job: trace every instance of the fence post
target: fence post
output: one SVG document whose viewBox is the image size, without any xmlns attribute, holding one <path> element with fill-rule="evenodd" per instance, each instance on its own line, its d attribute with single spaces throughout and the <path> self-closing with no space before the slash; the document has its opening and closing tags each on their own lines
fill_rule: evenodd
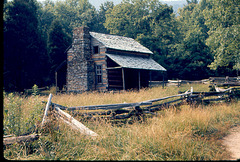
<svg viewBox="0 0 240 162">
<path fill-rule="evenodd" d="M 41 130 L 43 125 L 44 125 L 46 119 L 46 115 L 47 116 L 50 105 L 51 104 L 52 94 L 50 93 L 49 95 L 48 102 L 47 102 L 44 114 L 43 119 L 41 125 Z"/>
<path fill-rule="evenodd" d="M 178 77 L 177 79 L 177 83 L 178 87 L 180 87 L 180 83 Z"/>
<path fill-rule="evenodd" d="M 135 115 L 137 116 L 138 120 L 141 120 L 141 115 L 143 120 L 144 120 L 144 116 L 145 116 L 143 109 L 141 109 L 139 104 L 134 107 L 134 108 L 136 111 Z"/>
</svg>

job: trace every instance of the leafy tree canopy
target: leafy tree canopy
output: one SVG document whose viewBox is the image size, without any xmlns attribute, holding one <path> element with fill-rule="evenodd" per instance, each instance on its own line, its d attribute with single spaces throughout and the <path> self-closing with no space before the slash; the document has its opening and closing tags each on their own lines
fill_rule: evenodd
<svg viewBox="0 0 240 162">
<path fill-rule="evenodd" d="M 208 2 L 212 5 L 208 10 L 204 10 L 204 16 L 206 20 L 205 24 L 206 24 L 209 29 L 208 33 L 210 37 L 206 41 L 208 46 L 211 48 L 211 51 L 214 55 L 214 62 L 209 66 L 213 69 L 217 69 L 219 67 L 226 67 L 232 64 L 235 69 L 240 69 L 239 65 L 240 61 L 240 33 L 240 2 L 237 0 L 213 0 Z"/>
<path fill-rule="evenodd" d="M 10 89 L 23 90 L 23 88 L 30 88 L 37 82 L 40 86 L 43 82 L 43 79 L 35 72 L 39 70 L 39 74 L 43 74 L 43 65 L 41 64 L 42 60 L 46 59 L 44 41 L 42 40 L 38 26 L 38 18 L 37 14 L 38 8 L 37 2 L 34 0 L 13 0 L 12 2 L 8 2 L 5 6 L 4 21 L 4 71 L 7 72 L 6 79 L 4 85 L 6 89 Z"/>
<path fill-rule="evenodd" d="M 36 84 L 41 87 L 54 84 L 54 70 L 67 58 L 64 53 L 71 43 L 72 33 L 73 28 L 85 25 L 89 27 L 91 31 L 114 34 L 133 38 L 148 48 L 154 53 L 153 58 L 168 70 L 168 78 L 191 79 L 201 79 L 213 75 L 217 76 L 222 75 L 231 75 L 240 69 L 240 4 L 239 0 L 187 0 L 187 5 L 179 9 L 179 16 L 174 15 L 172 7 L 162 3 L 158 0 L 124 0 L 119 4 L 114 6 L 113 2 L 107 1 L 101 5 L 99 10 L 96 10 L 94 6 L 87 0 L 65 0 L 57 1 L 45 0 L 42 4 L 34 0 L 16 0 L 8 1 L 4 0 L 3 16 L 4 24 L 3 28 L 4 36 L 4 84 L 5 90 L 16 90 L 21 91 L 25 88 L 29 88 Z"/>
</svg>

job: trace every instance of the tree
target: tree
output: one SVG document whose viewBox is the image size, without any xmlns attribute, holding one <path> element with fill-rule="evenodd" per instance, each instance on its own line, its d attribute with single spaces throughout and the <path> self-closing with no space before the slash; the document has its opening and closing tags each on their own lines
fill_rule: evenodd
<svg viewBox="0 0 240 162">
<path fill-rule="evenodd" d="M 239 10 L 240 8 L 240 4 L 238 0 L 225 0 L 217 1 L 219 0 L 208 1 L 212 5 L 209 9 L 204 11 L 204 16 L 206 20 L 205 24 L 206 24 L 209 29 L 208 33 L 210 37 L 206 41 L 211 50 L 214 55 L 214 60 L 210 67 L 215 70 L 221 67 L 239 69 L 239 64 L 240 50 L 240 14 Z"/>
<path fill-rule="evenodd" d="M 76 27 L 82 26 L 84 25 L 89 27 L 91 31 L 94 28 L 97 18 L 96 19 L 97 13 L 95 7 L 90 4 L 88 0 L 66 0 L 64 1 L 57 1 L 54 5 L 52 9 L 52 11 L 57 19 L 62 21 L 61 22 L 63 27 L 67 34 L 68 33 L 71 37 L 73 28 Z"/>
<path fill-rule="evenodd" d="M 50 62 L 50 74 L 51 82 L 54 83 L 55 75 L 54 71 L 55 72 L 58 66 L 60 66 L 63 62 L 67 60 L 67 56 L 66 51 L 70 45 L 71 43 L 71 39 L 65 32 L 59 20 L 58 21 L 57 19 L 53 21 L 50 27 L 48 35 L 48 54 Z"/>
<path fill-rule="evenodd" d="M 176 50 L 175 48 L 173 55 L 169 57 L 171 64 L 169 69 L 170 77 L 172 77 L 182 79 L 194 80 L 207 78 L 211 72 L 210 68 L 207 66 L 213 61 L 213 57 L 208 46 L 201 40 L 197 33 L 192 33 L 187 37 L 179 44 L 175 45 Z"/>
<path fill-rule="evenodd" d="M 205 41 L 208 37 L 208 30 L 209 30 L 205 24 L 205 20 L 203 14 L 203 10 L 207 8 L 208 5 L 203 1 L 199 3 L 188 3 L 188 5 L 179 10 L 179 17 L 176 18 L 179 22 L 182 40 L 174 45 L 172 49 L 171 53 L 168 58 L 167 61 L 170 66 L 169 71 L 169 78 L 190 79 L 201 79 L 209 77 L 212 72 L 209 68 L 208 65 L 213 61 L 213 57 L 208 46 L 206 45 Z"/>
<path fill-rule="evenodd" d="M 198 2 L 198 0 L 193 0 L 189 1 L 191 0 L 186 0 L 188 4 L 188 5 L 192 3 L 197 4 Z"/>
<path fill-rule="evenodd" d="M 99 31 L 104 28 L 101 23 L 100 25 L 99 23 L 100 19 L 98 18 L 98 14 L 94 6 L 90 4 L 88 0 L 65 0 L 57 1 L 53 2 L 49 0 L 46 1 L 41 4 L 41 11 L 39 12 L 39 16 L 41 28 L 44 35 L 45 39 L 47 39 L 47 34 L 49 29 L 52 22 L 52 21 L 56 19 L 61 20 L 62 27 L 67 34 L 71 37 L 72 37 L 72 32 L 73 28 L 85 25 L 89 27 L 91 31 Z"/>
<path fill-rule="evenodd" d="M 114 6 L 113 2 L 109 1 L 108 1 L 104 2 L 104 3 L 100 5 L 100 7 L 99 11 L 97 15 L 97 20 L 96 25 L 97 27 L 95 29 L 96 32 L 107 33 L 109 33 L 109 31 L 105 28 L 103 24 L 105 23 L 106 19 L 106 17 L 105 16 L 107 11 L 112 9 Z"/>
<path fill-rule="evenodd" d="M 29 88 L 36 84 L 41 85 L 43 84 L 42 75 L 42 63 L 44 63 L 45 56 L 44 53 L 45 48 L 41 45 L 43 45 L 38 28 L 38 19 L 37 14 L 38 6 L 35 0 L 13 0 L 15 1 L 9 2 L 5 5 L 4 20 L 4 73 L 6 74 L 4 77 L 4 84 L 5 90 L 14 90 L 21 91 L 25 88 Z"/>
<path fill-rule="evenodd" d="M 193 32 L 197 32 L 200 37 L 201 37 L 202 41 L 206 41 L 204 40 L 208 38 L 208 33 L 209 29 L 205 24 L 205 18 L 202 11 L 208 7 L 206 3 L 204 3 L 204 0 L 199 3 L 200 4 L 192 3 L 191 3 L 181 9 L 179 9 L 179 17 L 177 17 L 177 19 L 181 24 L 181 29 L 180 29 L 185 36 L 186 36 L 192 33 Z"/>
<path fill-rule="evenodd" d="M 56 15 L 55 17 L 53 10 L 54 12 L 54 5 L 55 5 L 53 1 L 47 0 L 48 1 L 44 1 L 44 2 L 39 4 L 40 8 L 39 6 L 38 12 L 39 28 L 41 32 L 41 34 L 46 43 L 47 43 L 48 36 L 48 32 L 52 23 L 52 21 L 56 19 Z"/>
<path fill-rule="evenodd" d="M 133 37 L 135 36 L 134 29 L 135 31 L 134 24 L 136 21 L 133 20 L 136 19 L 135 14 L 136 13 L 133 9 L 133 4 L 131 4 L 126 2 L 122 2 L 122 3 L 113 7 L 113 9 L 109 10 L 108 11 L 106 14 L 106 20 L 104 24 L 105 27 L 109 30 L 111 34 L 115 34 L 124 36 Z"/>
</svg>

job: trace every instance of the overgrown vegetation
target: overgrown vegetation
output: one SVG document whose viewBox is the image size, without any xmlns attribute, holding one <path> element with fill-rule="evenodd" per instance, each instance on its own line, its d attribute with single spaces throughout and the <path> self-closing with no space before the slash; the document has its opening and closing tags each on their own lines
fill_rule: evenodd
<svg viewBox="0 0 240 162">
<path fill-rule="evenodd" d="M 239 12 L 240 4 L 238 0 L 187 0 L 187 5 L 179 9 L 177 17 L 173 12 L 173 7 L 162 3 L 158 0 L 124 0 L 119 4 L 115 5 L 109 1 L 102 3 L 98 11 L 88 0 L 77 0 L 45 1 L 40 3 L 35 0 L 4 0 L 4 12 L 3 16 L 4 24 L 4 87 L 6 91 L 20 91 L 31 88 L 35 83 L 40 87 L 55 85 L 54 73 L 64 60 L 66 60 L 66 51 L 71 44 L 72 32 L 73 28 L 83 26 L 88 26 L 91 31 L 110 34 L 116 34 L 133 38 L 153 52 L 153 59 L 167 69 L 169 79 L 205 79 L 211 76 L 236 76 L 240 68 L 239 45 L 240 35 Z M 59 79 L 60 82 L 65 79 Z M 58 86 L 61 89 L 60 83 Z"/>
<path fill-rule="evenodd" d="M 13 134 L 17 136 L 20 135 L 31 132 L 35 132 L 38 126 L 42 119 L 42 113 L 44 109 L 44 105 L 41 103 L 41 99 L 36 95 L 28 96 L 28 97 L 17 94 L 11 93 L 8 94 L 4 93 L 4 108 L 3 112 L 4 118 L 3 122 L 4 126 L 3 130 L 5 135 Z"/>
<path fill-rule="evenodd" d="M 223 160 L 229 158 L 229 154 L 221 145 L 219 139 L 226 135 L 229 128 L 240 123 L 240 103 L 238 101 L 230 103 L 220 103 L 206 106 L 200 105 L 194 108 L 188 105 L 176 107 L 158 112 L 158 115 L 143 121 L 136 121 L 131 124 L 126 124 L 119 126 L 107 121 L 83 121 L 87 126 L 99 135 L 96 139 L 81 135 L 79 132 L 72 130 L 63 123 L 57 120 L 50 123 L 46 128 L 40 139 L 32 143 L 16 144 L 11 146 L 7 146 L 4 151 L 4 157 L 8 159 L 23 159 L 27 160 L 40 159 L 55 159 L 68 160 L 72 159 L 79 160 Z M 4 135 L 11 134 L 19 135 L 26 132 L 27 129 L 34 130 L 38 127 L 42 119 L 45 105 L 40 102 L 43 100 L 47 101 L 47 96 L 23 96 L 11 93 L 10 94 L 4 93 Z M 73 106 L 129 102 L 134 102 L 177 94 L 179 90 L 184 91 L 193 86 L 195 91 L 207 91 L 208 85 L 195 85 L 187 85 L 180 87 L 168 87 L 164 89 L 160 87 L 145 89 L 138 92 L 134 91 L 119 93 L 103 93 L 91 92 L 73 95 L 74 94 L 54 95 L 52 101 L 56 103 L 68 106 Z"/>
</svg>

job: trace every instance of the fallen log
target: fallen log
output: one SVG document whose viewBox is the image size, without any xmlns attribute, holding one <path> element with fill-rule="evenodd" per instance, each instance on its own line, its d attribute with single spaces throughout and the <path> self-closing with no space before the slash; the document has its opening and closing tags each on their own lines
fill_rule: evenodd
<svg viewBox="0 0 240 162">
<path fill-rule="evenodd" d="M 69 122 L 67 123 L 72 123 L 68 125 L 71 126 L 75 129 L 77 128 L 80 132 L 86 135 L 92 136 L 95 137 L 93 136 L 97 136 L 99 135 L 88 128 L 80 122 L 75 119 L 69 114 L 61 110 L 60 108 L 56 107 L 55 108 L 56 112 L 61 116 L 60 120 L 61 119 L 65 118 L 63 117 L 68 118 L 64 120 Z"/>
<path fill-rule="evenodd" d="M 37 134 L 33 134 L 31 135 L 24 136 L 12 137 L 8 137 L 3 139 L 3 144 L 6 145 L 11 145 L 15 143 L 30 142 L 32 142 L 38 139 L 39 137 L 39 135 Z"/>
</svg>

